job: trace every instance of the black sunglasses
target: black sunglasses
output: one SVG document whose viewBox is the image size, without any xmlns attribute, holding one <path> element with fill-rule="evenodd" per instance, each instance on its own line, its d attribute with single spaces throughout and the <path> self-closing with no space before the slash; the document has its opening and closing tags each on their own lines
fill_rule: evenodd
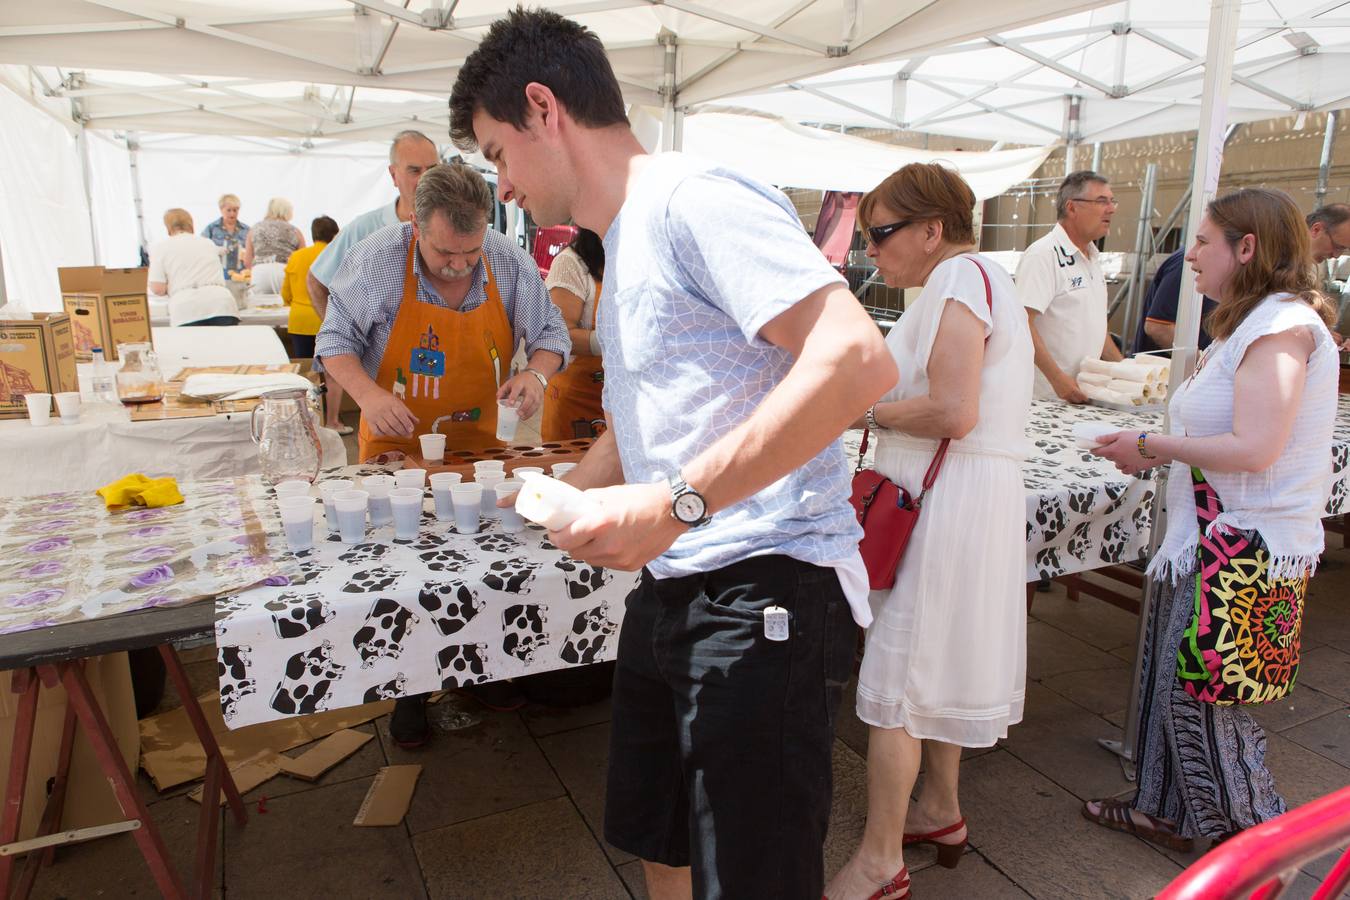
<svg viewBox="0 0 1350 900">
<path fill-rule="evenodd" d="M 909 217 L 887 225 L 872 226 L 865 229 L 871 244 L 879 247 L 883 241 L 896 232 L 915 222 L 922 221 L 921 217 Z"/>
</svg>

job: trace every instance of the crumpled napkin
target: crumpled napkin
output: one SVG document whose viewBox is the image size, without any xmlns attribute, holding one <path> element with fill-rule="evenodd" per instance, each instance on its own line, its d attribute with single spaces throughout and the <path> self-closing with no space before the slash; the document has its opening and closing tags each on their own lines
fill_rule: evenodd
<svg viewBox="0 0 1350 900">
<path fill-rule="evenodd" d="M 187 378 L 180 392 L 181 396 L 202 401 L 219 401 L 255 398 L 268 391 L 292 388 L 314 389 L 313 382 L 301 375 L 289 372 L 247 374 L 201 373 Z"/>
<path fill-rule="evenodd" d="M 135 505 L 154 508 L 176 505 L 184 502 L 184 497 L 179 491 L 175 480 L 170 477 L 151 479 L 142 474 L 135 473 L 104 486 L 95 492 L 105 500 L 106 509 L 113 510 Z"/>
</svg>

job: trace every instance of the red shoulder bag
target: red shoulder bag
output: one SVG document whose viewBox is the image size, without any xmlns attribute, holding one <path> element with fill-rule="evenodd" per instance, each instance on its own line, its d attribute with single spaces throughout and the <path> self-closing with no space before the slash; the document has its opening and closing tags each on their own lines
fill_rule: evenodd
<svg viewBox="0 0 1350 900">
<path fill-rule="evenodd" d="M 863 460 L 868 447 L 869 431 L 865 428 L 860 446 L 859 457 L 852 483 L 851 502 L 864 533 L 859 548 L 867 570 L 871 589 L 890 589 L 894 584 L 900 564 L 918 518 L 924 498 L 935 482 L 950 444 L 950 438 L 942 439 L 924 477 L 919 495 L 915 496 L 875 470 L 863 468 Z M 992 292 L 989 278 L 982 265 L 972 258 L 984 280 L 986 299 L 992 314 Z"/>
</svg>

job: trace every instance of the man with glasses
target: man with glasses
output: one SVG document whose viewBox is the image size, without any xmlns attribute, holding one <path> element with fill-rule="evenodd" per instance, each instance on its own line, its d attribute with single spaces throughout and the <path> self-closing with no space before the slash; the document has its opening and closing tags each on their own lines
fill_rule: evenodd
<svg viewBox="0 0 1350 900">
<path fill-rule="evenodd" d="M 1023 255 L 1015 279 L 1019 298 L 1027 310 L 1035 352 L 1036 375 L 1035 396 L 1037 400 L 1057 397 L 1071 403 L 1087 402 L 1075 379 L 1084 357 L 1118 360 L 1123 357 L 1108 332 L 1107 292 L 1095 242 L 1107 235 L 1118 203 L 1106 178 L 1088 169 L 1067 175 L 1057 194 L 1057 223 L 1050 233 L 1033 243 Z"/>
</svg>

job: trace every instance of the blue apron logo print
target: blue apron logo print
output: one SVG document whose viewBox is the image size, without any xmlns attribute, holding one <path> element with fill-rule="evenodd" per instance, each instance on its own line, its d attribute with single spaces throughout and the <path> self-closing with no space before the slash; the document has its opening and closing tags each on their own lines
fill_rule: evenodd
<svg viewBox="0 0 1350 900">
<path fill-rule="evenodd" d="M 430 325 L 420 339 L 419 345 L 411 350 L 409 371 L 412 376 L 412 396 L 439 399 L 439 383 L 445 372 L 445 355 L 439 348 L 439 339 Z"/>
</svg>

